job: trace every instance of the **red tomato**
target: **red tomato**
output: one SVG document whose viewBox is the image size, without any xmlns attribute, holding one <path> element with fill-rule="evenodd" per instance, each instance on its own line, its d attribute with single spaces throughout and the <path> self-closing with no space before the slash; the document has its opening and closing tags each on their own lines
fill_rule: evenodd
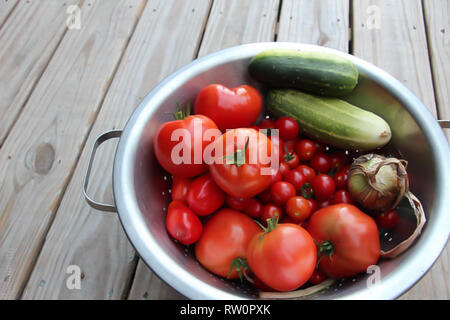
<svg viewBox="0 0 450 320">
<path fill-rule="evenodd" d="M 335 151 L 328 157 L 330 158 L 331 170 L 333 170 L 335 172 L 341 168 L 342 166 L 346 165 L 349 161 L 348 157 L 346 156 L 344 152 L 340 151 Z"/>
<path fill-rule="evenodd" d="M 380 228 L 388 229 L 392 229 L 396 227 L 398 223 L 399 219 L 399 218 L 398 214 L 396 210 L 393 209 L 386 212 L 376 214 L 375 220 L 377 224 Z"/>
<path fill-rule="evenodd" d="M 327 173 L 331 168 L 331 161 L 329 157 L 327 155 L 323 154 L 317 154 L 310 160 L 310 165 L 316 172 L 321 173 Z"/>
<path fill-rule="evenodd" d="M 285 176 L 290 170 L 291 169 L 289 165 L 284 161 L 283 161 L 279 163 L 279 170 L 282 176 L 285 177 Z"/>
<path fill-rule="evenodd" d="M 281 206 L 285 204 L 289 198 L 294 197 L 296 194 L 296 190 L 294 186 L 290 183 L 285 181 L 280 181 L 275 183 L 270 187 L 271 191 L 271 199 L 277 204 Z"/>
<path fill-rule="evenodd" d="M 280 170 L 274 170 L 273 168 L 272 173 L 273 171 L 271 178 L 271 184 L 276 183 L 274 182 L 282 181 L 283 179 L 283 177 Z"/>
<path fill-rule="evenodd" d="M 263 212 L 263 207 L 264 207 L 262 203 L 256 199 L 254 198 L 250 198 L 252 199 L 248 199 L 248 205 L 245 211 L 244 212 L 253 218 L 258 218 L 262 216 Z"/>
<path fill-rule="evenodd" d="M 315 142 L 315 154 L 323 154 L 327 151 L 327 147 L 325 145 L 318 142 Z"/>
<path fill-rule="evenodd" d="M 337 190 L 333 196 L 332 200 L 331 198 L 331 203 L 334 204 L 345 203 L 350 204 L 354 204 L 353 199 L 351 195 L 348 191 L 344 190 Z"/>
<path fill-rule="evenodd" d="M 302 188 L 307 182 L 307 181 L 305 177 L 300 171 L 296 170 L 290 170 L 285 176 L 285 181 L 291 183 L 295 188 L 297 193 L 298 192 L 302 189 Z"/>
<path fill-rule="evenodd" d="M 268 118 L 261 120 L 258 126 L 261 129 L 274 129 L 275 127 L 275 120 Z"/>
<path fill-rule="evenodd" d="M 318 209 L 324 208 L 330 206 L 332 203 L 331 199 L 326 199 L 328 200 L 320 200 L 317 204 Z"/>
<path fill-rule="evenodd" d="M 295 221 L 301 221 L 305 220 L 310 216 L 312 207 L 311 206 L 310 202 L 306 199 L 300 196 L 294 196 L 296 197 L 291 197 L 286 203 L 285 208 L 286 214 L 290 217 Z"/>
<path fill-rule="evenodd" d="M 263 208 L 263 212 L 261 216 L 261 220 L 265 223 L 263 224 L 267 224 L 267 219 L 273 220 L 272 219 L 276 216 L 278 216 L 278 219 L 281 220 L 283 213 L 282 209 L 277 205 L 272 203 L 267 203 Z"/>
<path fill-rule="evenodd" d="M 242 85 L 235 88 L 231 89 L 219 84 L 212 84 L 203 88 L 198 94 L 195 101 L 194 108 L 194 113 L 204 115 L 212 119 L 217 125 L 221 131 L 225 132 L 226 129 L 230 129 L 250 126 L 256 121 L 260 114 L 263 100 L 258 90 L 248 85 Z"/>
<path fill-rule="evenodd" d="M 308 224 L 308 230 L 314 239 L 319 245 L 319 269 L 328 276 L 334 278 L 343 278 L 353 276 L 366 271 L 369 266 L 376 264 L 380 256 L 380 244 L 378 230 L 377 226 L 374 220 L 355 206 L 348 204 L 337 204 L 319 210 L 312 215 Z"/>
<path fill-rule="evenodd" d="M 311 183 L 316 175 L 314 169 L 306 165 L 300 165 L 300 166 L 296 168 L 296 170 L 303 174 L 306 179 L 307 182 Z"/>
<path fill-rule="evenodd" d="M 336 190 L 347 190 L 347 188 L 348 174 L 350 166 L 348 165 L 342 166 L 339 170 L 333 177 L 334 183 L 335 181 Z"/>
<path fill-rule="evenodd" d="M 296 138 L 291 140 L 288 140 L 284 141 L 284 149 L 283 147 L 284 153 L 287 149 L 289 153 L 291 153 L 295 151 L 295 146 L 297 142 Z"/>
<path fill-rule="evenodd" d="M 230 196 L 231 195 L 226 195 L 225 201 L 228 206 L 232 209 L 243 212 L 246 210 L 249 203 L 249 199 L 238 198 Z"/>
<path fill-rule="evenodd" d="M 268 188 L 258 195 L 258 196 L 262 201 L 264 203 L 269 203 L 271 200 L 271 192 L 270 188 Z"/>
<path fill-rule="evenodd" d="M 176 201 L 170 205 L 166 219 L 166 227 L 168 232 L 174 239 L 178 240 L 181 244 L 189 245 L 194 243 L 199 240 L 201 236 L 203 228 L 202 224 L 198 217 L 188 208 L 184 205 L 180 204 L 180 201 Z"/>
<path fill-rule="evenodd" d="M 279 156 L 280 161 L 281 160 L 283 159 L 284 151 L 284 144 L 282 140 L 277 136 L 271 136 L 270 139 L 271 141 L 272 147 Z"/>
<path fill-rule="evenodd" d="M 327 279 L 327 276 L 319 270 L 317 268 L 313 273 L 309 281 L 310 281 L 311 284 L 316 285 L 321 283 Z"/>
<path fill-rule="evenodd" d="M 218 186 L 228 194 L 240 198 L 250 198 L 258 194 L 264 190 L 270 185 L 272 180 L 270 162 L 271 150 L 271 142 L 265 135 L 253 129 L 240 128 L 240 129 L 229 130 L 213 142 L 212 149 L 217 151 L 222 149 L 225 160 L 223 156 L 213 162 L 209 167 L 211 175 Z"/>
<path fill-rule="evenodd" d="M 225 200 L 225 194 L 216 184 L 209 173 L 196 178 L 191 184 L 187 196 L 186 201 L 190 209 L 192 210 L 197 214 L 202 216 L 211 214 L 220 208 L 224 204 Z"/>
<path fill-rule="evenodd" d="M 313 180 L 311 184 L 316 199 L 323 200 L 329 199 L 334 193 L 335 191 L 335 187 L 333 179 L 329 176 L 325 174 L 318 174 Z"/>
<path fill-rule="evenodd" d="M 288 151 L 287 153 L 286 151 L 283 157 L 283 162 L 285 162 L 291 169 L 295 168 L 299 166 L 300 161 L 297 155 L 293 151 L 291 152 Z"/>
<path fill-rule="evenodd" d="M 289 140 L 294 139 L 298 136 L 299 132 L 299 126 L 297 122 L 293 119 L 289 117 L 282 117 L 278 119 L 277 119 L 275 123 L 275 128 L 279 130 L 279 135 L 281 139 L 285 140 Z"/>
<path fill-rule="evenodd" d="M 208 117 L 201 115 L 195 115 L 193 116 L 188 116 L 181 120 L 177 120 L 164 123 L 157 129 L 153 142 L 155 155 L 159 163 L 163 168 L 174 176 L 185 177 L 183 178 L 193 177 L 205 172 L 208 168 L 204 161 L 203 156 L 204 149 L 211 143 L 204 135 L 207 130 L 216 130 L 216 136 L 220 136 L 220 132 L 214 122 Z M 201 131 L 201 135 L 194 135 L 194 126 L 196 133 Z M 176 116 L 183 118 L 180 112 Z"/>
<path fill-rule="evenodd" d="M 317 202 L 315 200 L 311 199 L 307 199 L 310 205 L 311 210 L 311 214 L 315 212 L 316 210 L 317 212 L 318 207 Z"/>
<path fill-rule="evenodd" d="M 296 224 L 305 229 L 307 229 L 307 220 L 297 221 L 288 216 L 286 216 L 282 219 L 281 223 L 289 223 Z"/>
<path fill-rule="evenodd" d="M 266 231 L 256 234 L 249 243 L 247 251 L 247 261 L 250 268 L 255 275 L 264 283 L 275 290 L 282 291 L 291 291 L 296 289 L 305 283 L 309 280 L 315 268 L 317 257 L 316 245 L 314 243 L 312 238 L 306 230 L 295 224 L 287 224 L 271 225 Z"/>
<path fill-rule="evenodd" d="M 211 272 L 222 277 L 227 277 L 230 271 L 232 261 L 236 258 L 246 259 L 248 243 L 254 235 L 260 232 L 261 228 L 251 218 L 244 214 L 230 209 L 222 209 L 211 217 L 209 221 L 205 224 L 202 236 L 195 246 L 195 254 L 197 259 L 201 265 Z M 238 278 L 238 272 L 233 270 L 228 278 Z"/>
<path fill-rule="evenodd" d="M 303 161 L 308 161 L 312 159 L 315 154 L 315 144 L 316 143 L 311 140 L 307 139 L 303 139 L 298 142 L 295 146 L 295 151 L 302 162 Z"/>
<path fill-rule="evenodd" d="M 180 200 L 185 201 L 186 199 L 189 187 L 192 182 L 192 179 L 182 178 L 174 175 L 171 190 L 171 196 L 173 201 L 178 200 Z"/>
</svg>

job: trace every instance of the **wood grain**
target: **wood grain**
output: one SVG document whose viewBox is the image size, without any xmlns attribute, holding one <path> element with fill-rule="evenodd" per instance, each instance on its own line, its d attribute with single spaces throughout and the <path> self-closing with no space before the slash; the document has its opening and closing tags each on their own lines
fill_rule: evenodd
<svg viewBox="0 0 450 320">
<path fill-rule="evenodd" d="M 19 2 L 19 0 L 0 0 L 0 29 L 4 23 L 9 17 L 9 16 Z"/>
<path fill-rule="evenodd" d="M 281 11 L 277 41 L 295 42 L 299 42 L 324 46 L 334 48 L 346 52 L 348 51 L 349 37 L 349 0 L 325 0 L 321 1 L 299 0 L 284 0 Z"/>
<path fill-rule="evenodd" d="M 437 114 L 430 66 L 429 62 L 426 32 L 423 18 L 421 1 L 415 0 L 408 1 L 382 0 L 353 0 L 353 50 L 354 54 L 377 65 L 388 72 L 401 81 L 421 99 L 433 114 Z M 401 297 L 405 299 L 448 299 L 449 295 L 448 287 L 449 279 L 449 256 L 447 247 L 443 254 L 424 278 L 412 289 Z M 374 10 L 379 10 L 379 28 L 369 28 L 367 24 L 370 15 L 374 12 L 372 6 L 376 6 Z"/>
<path fill-rule="evenodd" d="M 449 67 L 450 56 L 450 0 L 443 0 L 429 1 L 424 1 L 424 13 L 427 29 L 429 49 L 433 75 L 439 119 L 450 120 L 450 65 Z M 450 130 L 447 130 L 447 136 L 450 142 Z"/>
<path fill-rule="evenodd" d="M 0 151 L 0 280 L 0 299 L 17 298 L 28 278 L 67 185 L 88 133 L 131 34 L 141 10 L 142 0 L 131 0 L 122 2 L 99 1 L 88 1 L 82 7 L 82 25 L 80 30 L 71 30 L 67 33 L 24 108 L 22 113 Z"/>
<path fill-rule="evenodd" d="M 137 257 L 124 232 L 116 214 L 106 214 L 90 209 L 81 195 L 81 185 L 91 147 L 95 139 L 100 133 L 115 128 L 123 128 L 134 109 L 155 84 L 174 71 L 189 62 L 194 58 L 210 6 L 210 2 L 202 0 L 188 1 L 168 0 L 149 0 L 125 53 L 90 134 L 71 181 L 68 186 L 33 272 L 23 294 L 23 299 L 122 299 L 128 293 L 131 279 L 136 267 Z M 115 148 L 114 143 L 108 143 L 98 150 L 91 177 L 89 192 L 96 199 L 106 202 L 112 201 L 111 190 L 112 167 Z M 80 290 L 70 290 L 65 286 L 68 275 L 64 272 L 69 265 L 78 265 L 84 274 Z M 167 295 L 161 286 L 156 285 L 148 295 L 162 297 Z"/>
<path fill-rule="evenodd" d="M 0 80 L 0 147 L 8 133 L 47 65 L 65 32 L 67 28 L 65 22 L 68 16 L 66 10 L 69 5 L 78 4 L 78 1 L 74 0 L 63 2 L 55 0 L 48 1 L 21 1 L 0 30 L 0 72 L 3 76 Z"/>
<path fill-rule="evenodd" d="M 277 19 L 279 4 L 279 0 L 264 0 L 260 1 L 248 0 L 231 0 L 226 1 L 222 0 L 214 1 L 199 53 L 200 57 L 212 52 L 247 43 L 258 42 L 273 41 Z"/>
</svg>

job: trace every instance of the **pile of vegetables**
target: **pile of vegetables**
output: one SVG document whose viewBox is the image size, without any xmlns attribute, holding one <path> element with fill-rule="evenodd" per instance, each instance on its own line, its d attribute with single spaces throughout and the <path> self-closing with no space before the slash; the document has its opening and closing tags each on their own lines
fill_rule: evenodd
<svg viewBox="0 0 450 320">
<path fill-rule="evenodd" d="M 199 92 L 195 101 L 192 116 L 189 107 L 180 107 L 174 114 L 175 120 L 164 123 L 159 127 L 154 139 L 154 152 L 161 166 L 172 175 L 171 198 L 166 217 L 166 227 L 170 236 L 183 245 L 195 246 L 195 257 L 204 268 L 221 277 L 248 281 L 261 291 L 259 296 L 269 298 L 293 298 L 313 293 L 330 285 L 335 280 L 354 276 L 364 272 L 382 258 L 393 258 L 408 248 L 420 233 L 426 219 L 420 202 L 409 190 L 406 161 L 378 154 L 391 139 L 391 130 L 387 122 L 377 115 L 344 101 L 342 97 L 351 93 L 358 84 L 358 71 L 351 61 L 331 54 L 285 50 L 268 50 L 254 57 L 249 64 L 248 73 L 268 88 L 265 97 L 255 88 L 245 84 L 232 89 L 219 84 L 208 85 Z M 380 249 L 380 230 L 394 230 L 400 220 L 396 208 L 402 198 L 407 198 L 416 217 L 417 227 L 411 236 L 387 252 Z M 263 111 L 264 102 L 268 113 L 256 124 Z"/>
</svg>

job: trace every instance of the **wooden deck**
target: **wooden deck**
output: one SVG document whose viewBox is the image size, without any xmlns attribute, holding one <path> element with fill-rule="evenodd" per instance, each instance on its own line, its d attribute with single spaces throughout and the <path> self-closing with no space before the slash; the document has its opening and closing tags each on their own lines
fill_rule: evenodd
<svg viewBox="0 0 450 320">
<path fill-rule="evenodd" d="M 21 0 L 0 0 L 0 299 L 176 299 L 182 297 L 156 277 L 139 258 L 128 241 L 115 214 L 104 214 L 89 208 L 81 194 L 82 178 L 87 165 L 88 156 L 95 137 L 107 130 L 121 128 L 144 96 L 163 78 L 196 58 L 221 49 L 245 43 L 267 41 L 287 41 L 317 44 L 349 52 L 379 66 L 400 80 L 422 100 L 437 118 L 450 119 L 450 0 L 253 0 Z M 449 245 L 424 279 L 400 298 L 405 299 L 450 299 L 450 249 Z M 111 178 L 114 143 L 104 145 L 96 158 L 89 192 L 102 201 L 112 203 Z M 82 269 L 80 290 L 69 290 L 66 285 L 69 265 L 78 265 Z M 68 25 L 69 14 L 75 8 L 80 10 L 80 21 Z"/>
</svg>

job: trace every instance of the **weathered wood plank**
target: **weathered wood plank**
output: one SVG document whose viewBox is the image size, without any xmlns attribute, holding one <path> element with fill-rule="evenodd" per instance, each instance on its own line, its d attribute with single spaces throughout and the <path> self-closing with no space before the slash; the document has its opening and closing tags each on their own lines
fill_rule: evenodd
<svg viewBox="0 0 450 320">
<path fill-rule="evenodd" d="M 267 3 L 257 2 L 261 7 L 251 5 L 252 10 L 260 10 L 259 14 L 251 13 L 245 9 L 250 3 L 241 1 L 233 4 L 229 7 L 224 5 L 230 1 L 222 1 L 214 3 L 200 50 L 200 56 L 220 49 L 248 42 L 268 41 L 274 37 L 274 29 L 271 27 L 276 19 L 276 13 L 268 19 L 268 15 L 261 20 L 261 16 L 271 11 L 264 8 L 278 8 L 279 3 L 271 3 L 269 7 Z M 168 288 L 165 284 L 159 289 L 160 280 L 156 278 L 140 259 L 138 266 L 129 299 L 145 299 L 167 297 L 168 292 L 172 292 L 169 298 L 174 299 L 181 296 L 172 289 Z M 280 33 L 277 40 L 289 38 L 289 41 L 317 43 L 312 39 L 307 40 L 308 34 L 301 32 L 291 35 L 289 30 L 302 28 L 302 19 L 286 19 L 288 12 L 299 13 L 300 7 L 293 8 L 295 1 L 291 2 L 283 0 L 281 15 L 285 17 L 280 19 Z M 301 15 L 309 16 L 318 9 L 320 20 L 332 19 L 336 22 L 338 18 L 348 21 L 348 1 L 343 1 L 334 9 L 329 8 L 328 0 L 321 5 L 319 10 L 316 5 L 306 7 L 308 12 L 301 11 Z M 348 45 L 348 29 L 346 23 L 342 23 L 337 30 L 327 29 L 327 36 L 330 40 L 330 45 L 347 51 Z M 241 26 L 245 23 L 252 26 L 251 32 L 248 32 L 243 38 L 242 33 L 247 31 L 224 33 L 224 26 L 233 25 Z M 233 8 L 232 12 L 226 12 L 225 8 Z M 153 293 L 155 289 L 159 290 L 158 294 Z M 317 25 L 309 26 L 314 29 Z M 244 7 L 239 10 L 239 6 Z"/>
<path fill-rule="evenodd" d="M 7 19 L 11 13 L 14 9 L 17 4 L 18 4 L 19 0 L 0 0 L 0 28 L 1 28 L 3 24 Z"/>
<path fill-rule="evenodd" d="M 66 10 L 69 5 L 78 4 L 78 0 L 72 0 L 64 2 L 56 0 L 47 1 L 21 1 L 0 30 L 0 72 L 1 76 L 0 81 L 0 147 L 9 131 L 47 65 L 65 32 L 67 30 L 65 22 L 68 16 Z M 5 2 L 0 2 L 2 6 Z"/>
<path fill-rule="evenodd" d="M 450 13 L 450 0 L 428 1 L 423 1 L 424 7 L 424 15 L 427 28 L 429 51 L 433 75 L 438 113 L 439 119 L 450 119 L 450 69 L 448 63 L 450 60 L 450 23 L 449 19 Z M 403 299 L 450 299 L 450 245 L 447 246 L 438 260 L 432 268 L 419 283 L 400 298 Z M 450 134 L 447 129 L 447 136 L 450 141 Z"/>
<path fill-rule="evenodd" d="M 353 50 L 354 54 L 377 65 L 388 72 L 401 81 L 421 99 L 434 115 L 437 115 L 429 60 L 426 34 L 422 11 L 421 1 L 417 0 L 406 1 L 384 0 L 353 0 L 353 11 Z M 408 299 L 420 297 L 430 299 L 436 298 L 445 299 L 449 297 L 448 290 L 448 276 L 449 254 L 446 250 L 428 274 L 411 290 L 402 297 Z"/>
<path fill-rule="evenodd" d="M 140 0 L 130 0 L 121 2 L 101 1 L 86 1 L 81 9 L 82 14 L 81 29 L 67 32 L 58 49 L 29 99 L 0 152 L 0 265 L 0 299 L 17 298 L 28 278 L 67 185 L 81 151 L 86 136 L 92 125 L 107 89 L 139 16 L 144 2 Z"/>
<path fill-rule="evenodd" d="M 298 0 L 284 0 L 281 11 L 277 41 L 296 42 L 300 42 L 319 45 L 334 48 L 346 52 L 348 51 L 349 37 L 349 0 L 328 0 L 320 1 Z"/>
<path fill-rule="evenodd" d="M 258 42 L 273 41 L 279 6 L 279 0 L 265 0 L 261 1 L 245 0 L 229 0 L 227 1 L 219 0 L 214 2 L 199 53 L 199 57 L 215 51 L 225 49 L 229 47 L 252 42 Z"/>
<path fill-rule="evenodd" d="M 163 0 L 150 0 L 147 4 L 108 92 L 71 181 L 68 186 L 33 272 L 23 294 L 23 299 L 121 299 L 128 293 L 130 278 L 135 271 L 137 258 L 123 231 L 116 214 L 109 215 L 90 209 L 81 195 L 81 185 L 91 147 L 95 138 L 101 133 L 112 128 L 123 128 L 133 110 L 157 82 L 194 58 L 210 6 L 210 1 L 198 0 L 193 1 Z M 114 152 L 114 143 L 108 144 L 97 153 L 93 169 L 89 191 L 94 198 L 107 202 L 111 201 L 111 181 Z M 69 265 L 79 265 L 84 276 L 79 290 L 70 290 L 65 286 L 68 275 L 64 272 Z M 155 292 L 150 292 L 148 296 L 154 296 Z"/>
<path fill-rule="evenodd" d="M 449 67 L 450 56 L 450 0 L 445 0 L 429 1 L 424 1 L 424 12 L 427 29 L 429 49 L 433 75 L 438 112 L 439 119 L 450 119 L 450 65 Z M 450 133 L 447 129 L 447 136 L 450 142 Z"/>
</svg>

